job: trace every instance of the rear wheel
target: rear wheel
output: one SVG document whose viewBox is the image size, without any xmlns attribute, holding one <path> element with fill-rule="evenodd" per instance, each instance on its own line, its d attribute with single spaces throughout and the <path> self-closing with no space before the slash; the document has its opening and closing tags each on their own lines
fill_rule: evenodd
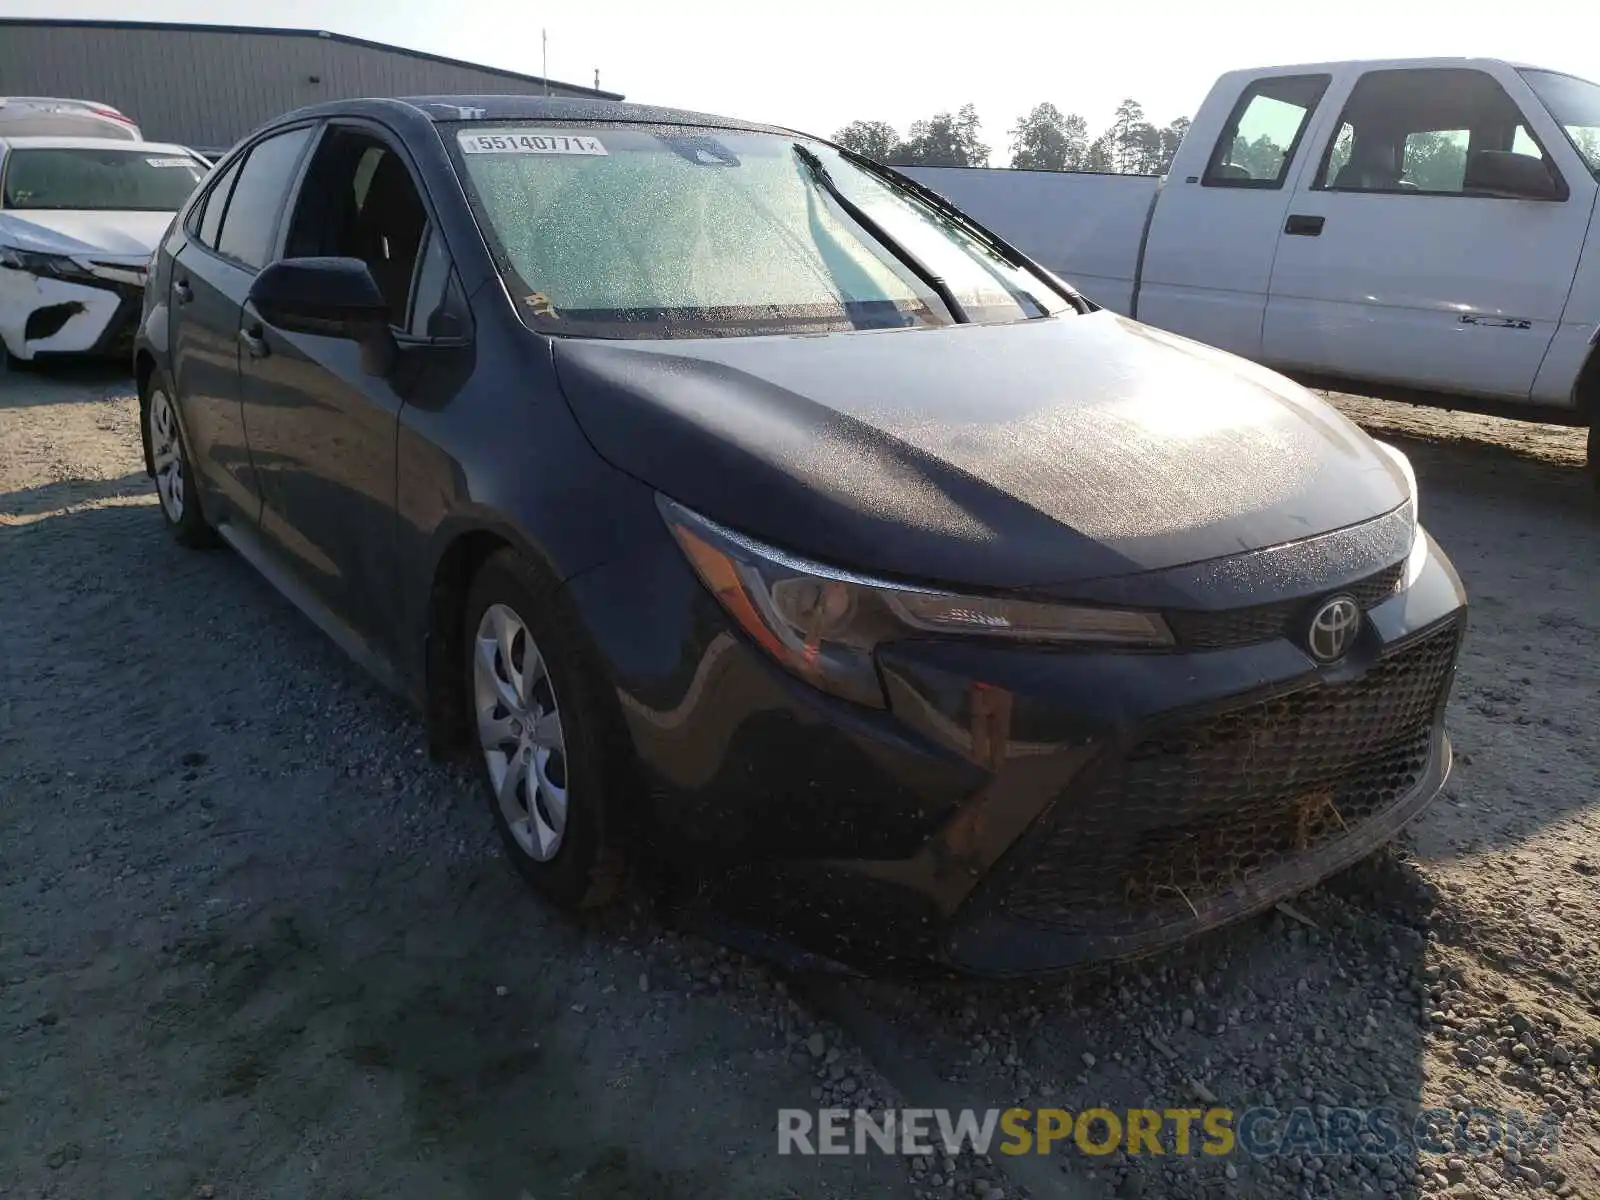
<svg viewBox="0 0 1600 1200">
<path fill-rule="evenodd" d="M 492 556 L 479 571 L 470 590 L 463 638 L 465 685 L 479 749 L 480 775 L 507 855 L 523 878 L 548 901 L 567 909 L 599 907 L 614 898 L 622 878 L 620 860 L 608 842 L 608 809 L 625 781 L 626 755 L 614 737 L 615 721 L 601 674 L 575 620 L 560 608 L 552 579 L 521 557 L 505 550 Z"/>
<path fill-rule="evenodd" d="M 212 544 L 216 535 L 205 520 L 193 482 L 194 474 L 173 403 L 163 387 L 154 383 L 144 406 L 144 415 L 155 474 L 155 481 L 162 514 L 166 524 L 180 543 L 197 548 Z"/>
</svg>

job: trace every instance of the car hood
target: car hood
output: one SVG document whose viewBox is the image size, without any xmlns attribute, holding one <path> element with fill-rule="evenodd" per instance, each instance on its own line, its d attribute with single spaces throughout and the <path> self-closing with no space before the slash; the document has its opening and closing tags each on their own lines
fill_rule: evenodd
<svg viewBox="0 0 1600 1200">
<path fill-rule="evenodd" d="M 174 218 L 173 212 L 56 210 L 23 209 L 0 212 L 0 243 L 35 252 L 77 255 L 98 253 L 120 256 L 151 255 Z"/>
<path fill-rule="evenodd" d="M 1105 312 L 1014 324 L 800 336 L 651 341 L 556 340 L 554 354 L 563 390 L 594 447 L 611 463 L 708 517 L 795 553 L 837 565 L 891 576 L 993 587 L 1041 587 L 1163 568 L 1274 546 L 1372 519 L 1405 503 L 1409 488 L 1399 467 L 1356 426 L 1300 386 L 1253 363 Z"/>
</svg>

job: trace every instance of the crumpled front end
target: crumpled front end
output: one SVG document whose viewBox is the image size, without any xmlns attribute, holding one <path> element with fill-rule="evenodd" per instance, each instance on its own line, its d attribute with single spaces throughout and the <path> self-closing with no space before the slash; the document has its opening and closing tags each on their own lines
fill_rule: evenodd
<svg viewBox="0 0 1600 1200">
<path fill-rule="evenodd" d="M 121 356 L 129 353 L 141 309 L 147 257 L 117 256 L 86 260 L 49 256 L 49 261 L 31 262 L 32 256 L 12 255 L 9 262 L 0 262 L 0 340 L 10 356 L 29 361 L 40 355 L 61 354 Z"/>
</svg>

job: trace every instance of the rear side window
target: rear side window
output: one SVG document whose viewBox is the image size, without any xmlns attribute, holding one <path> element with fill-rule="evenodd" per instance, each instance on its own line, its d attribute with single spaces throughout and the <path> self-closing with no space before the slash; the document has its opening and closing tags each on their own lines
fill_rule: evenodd
<svg viewBox="0 0 1600 1200">
<path fill-rule="evenodd" d="M 203 200 L 194 227 L 195 236 L 207 248 L 215 249 L 227 201 L 239 171 L 239 164 L 235 163 L 226 170 Z"/>
<path fill-rule="evenodd" d="M 1276 189 L 1283 184 L 1310 117 L 1331 81 L 1328 75 L 1274 77 L 1258 80 L 1248 87 L 1236 105 L 1215 146 L 1202 181 L 1204 186 Z"/>
<path fill-rule="evenodd" d="M 1336 191 L 1405 194 L 1457 195 L 1485 194 L 1477 185 L 1475 165 L 1493 157 L 1517 156 L 1535 171 L 1542 162 L 1553 181 L 1557 176 L 1519 108 L 1495 79 L 1480 70 L 1453 68 L 1370 71 L 1358 81 L 1342 113 L 1337 134 L 1319 172 L 1315 187 Z"/>
<path fill-rule="evenodd" d="M 309 126 L 270 137 L 253 147 L 244 161 L 228 203 L 215 249 L 219 252 L 255 270 L 264 266 L 270 254 L 277 223 L 302 153 L 311 134 Z"/>
</svg>

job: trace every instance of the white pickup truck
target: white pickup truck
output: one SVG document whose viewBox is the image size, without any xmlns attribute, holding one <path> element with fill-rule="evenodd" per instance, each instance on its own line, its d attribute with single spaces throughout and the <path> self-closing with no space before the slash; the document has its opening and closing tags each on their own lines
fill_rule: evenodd
<svg viewBox="0 0 1600 1200">
<path fill-rule="evenodd" d="M 1482 58 L 1333 63 L 1230 72 L 1213 85 L 1165 177 L 956 168 L 904 168 L 905 173 L 958 205 L 1106 308 L 1263 362 L 1315 387 L 1589 427 L 1589 465 L 1600 485 L 1600 228 L 1594 219 L 1600 175 L 1600 85 L 1554 72 Z"/>
</svg>

